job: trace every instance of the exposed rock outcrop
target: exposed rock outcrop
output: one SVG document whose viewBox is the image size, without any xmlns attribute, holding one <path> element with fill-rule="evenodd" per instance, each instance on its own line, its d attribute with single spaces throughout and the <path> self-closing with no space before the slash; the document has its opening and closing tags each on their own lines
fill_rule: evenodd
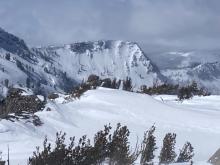
<svg viewBox="0 0 220 165">
<path fill-rule="evenodd" d="M 25 92 L 21 89 L 15 88 L 11 88 L 8 93 L 7 97 L 0 103 L 0 113 L 1 117 L 7 116 L 7 115 L 11 113 L 20 114 L 23 112 L 34 113 L 44 108 L 45 102 L 41 100 L 35 95 L 23 95 L 22 92 Z"/>
<path fill-rule="evenodd" d="M 210 163 L 214 165 L 220 165 L 220 149 L 218 149 L 214 154 L 208 161 Z"/>
</svg>

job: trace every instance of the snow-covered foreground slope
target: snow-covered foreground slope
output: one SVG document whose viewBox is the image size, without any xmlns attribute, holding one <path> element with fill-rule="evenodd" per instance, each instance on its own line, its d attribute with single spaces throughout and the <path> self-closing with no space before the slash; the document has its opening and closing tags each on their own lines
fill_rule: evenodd
<svg viewBox="0 0 220 165">
<path fill-rule="evenodd" d="M 7 154 L 7 145 L 10 145 L 10 150 L 11 164 L 25 164 L 28 158 L 32 153 L 36 146 L 42 146 L 43 140 L 46 134 L 48 139 L 53 142 L 55 137 L 55 133 L 59 131 L 65 131 L 67 135 L 79 137 L 85 134 L 91 137 L 106 124 L 111 123 L 113 127 L 119 122 L 128 126 L 131 132 L 130 139 L 133 145 L 136 143 L 137 137 L 141 140 L 145 131 L 154 124 L 157 126 L 156 133 L 158 147 L 161 148 L 164 135 L 168 132 L 173 132 L 177 133 L 177 140 L 176 151 L 178 152 L 186 141 L 190 141 L 195 149 L 195 156 L 194 160 L 199 164 L 206 161 L 220 146 L 219 142 L 220 136 L 220 96 L 213 96 L 197 98 L 183 103 L 183 104 L 176 102 L 174 96 L 161 96 L 154 98 L 150 96 L 117 90 L 100 88 L 96 90 L 91 90 L 87 92 L 78 100 L 66 102 L 63 96 L 47 104 L 51 111 L 44 111 L 36 113 L 44 123 L 41 127 L 34 127 L 32 124 L 19 121 L 13 123 L 5 120 L 0 120 L 0 148 L 3 152 L 3 157 L 6 158 Z M 158 148 L 157 154 L 158 156 L 160 150 Z M 161 101 L 161 97 L 163 97 L 164 102 Z"/>
</svg>

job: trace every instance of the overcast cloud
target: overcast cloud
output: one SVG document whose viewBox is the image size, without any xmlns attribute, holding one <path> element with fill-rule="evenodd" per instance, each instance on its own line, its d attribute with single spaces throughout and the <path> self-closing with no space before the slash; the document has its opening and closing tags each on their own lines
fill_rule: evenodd
<svg viewBox="0 0 220 165">
<path fill-rule="evenodd" d="M 145 45 L 156 45 L 186 48 L 215 49 L 220 47 L 220 0 L 0 0 L 0 26 L 6 30 L 19 36 L 25 40 L 29 45 L 34 46 L 53 44 L 58 44 L 69 43 L 77 41 L 107 39 L 115 39 L 135 41 Z"/>
</svg>

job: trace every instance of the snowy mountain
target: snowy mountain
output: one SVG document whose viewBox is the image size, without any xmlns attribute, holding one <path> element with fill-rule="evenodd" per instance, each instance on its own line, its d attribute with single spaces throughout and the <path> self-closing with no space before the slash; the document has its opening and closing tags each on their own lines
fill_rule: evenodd
<svg viewBox="0 0 220 165">
<path fill-rule="evenodd" d="M 163 82 L 168 82 L 185 84 L 195 80 L 212 91 L 220 94 L 220 59 L 217 54 L 210 59 L 200 57 L 194 52 L 171 52 L 162 54 L 155 63 L 160 67 L 158 68 L 142 50 L 137 43 L 121 41 L 112 41 L 112 40 L 88 42 L 81 42 L 59 46 L 52 46 L 36 48 L 28 48 L 24 41 L 0 28 L 0 95 L 5 97 L 9 87 L 13 86 L 15 91 L 10 94 L 10 89 L 6 99 L 1 100 L 2 107 L 6 109 L 12 119 L 2 117 L 0 124 L 0 151 L 3 150 L 3 158 L 6 158 L 7 145 L 10 144 L 10 150 L 11 164 L 25 164 L 28 158 L 34 150 L 36 146 L 41 145 L 44 138 L 47 135 L 49 142 L 54 141 L 56 131 L 62 131 L 68 133 L 68 136 L 76 136 L 76 139 L 85 134 L 91 137 L 106 124 L 110 123 L 114 126 L 119 122 L 128 126 L 131 132 L 131 144 L 133 148 L 138 137 L 143 137 L 143 133 L 153 124 L 157 127 L 156 136 L 159 143 L 155 161 L 158 162 L 158 155 L 161 148 L 163 137 L 168 132 L 173 132 L 177 133 L 177 146 L 176 151 L 181 148 L 185 141 L 189 140 L 195 148 L 195 163 L 206 162 L 212 153 L 219 148 L 218 144 L 220 136 L 220 129 L 219 125 L 220 121 L 219 96 L 195 97 L 191 100 L 180 102 L 176 101 L 176 96 L 151 96 L 118 90 L 102 88 L 87 91 L 78 99 L 70 95 L 63 94 L 75 85 L 87 79 L 89 75 L 95 74 L 102 78 L 114 78 L 123 80 L 130 76 L 134 89 L 138 89 L 142 85 L 152 86 L 154 83 Z M 55 91 L 54 99 L 51 99 L 41 96 Z M 41 122 L 37 126 L 33 123 L 37 120 Z M 23 114 L 23 110 L 32 110 Z M 212 140 L 211 145 L 207 139 Z M 33 112 L 33 106 L 37 108 Z M 41 108 L 38 110 L 38 103 Z M 14 111 L 10 111 L 11 106 Z"/>
<path fill-rule="evenodd" d="M 134 89 L 138 89 L 142 85 L 152 86 L 156 81 L 161 82 L 165 80 L 164 76 L 161 75 L 158 69 L 145 54 L 136 43 L 119 41 L 106 41 L 84 42 L 69 44 L 62 46 L 53 46 L 29 49 L 25 42 L 17 37 L 1 29 L 0 30 L 0 75 L 2 79 L 1 86 L 2 91 L 5 86 L 10 86 L 18 84 L 32 88 L 37 92 L 42 92 L 46 93 L 54 91 L 68 91 L 75 85 L 87 79 L 90 74 L 95 74 L 103 78 L 115 78 L 123 80 L 129 77 L 132 79 Z"/>
<path fill-rule="evenodd" d="M 16 54 L 25 59 L 29 60 L 33 60 L 32 58 L 33 54 L 32 54 L 27 46 L 23 40 L 7 32 L 0 28 L 0 48 L 5 50 L 5 51 L 9 52 L 13 54 Z"/>
<path fill-rule="evenodd" d="M 218 84 L 220 83 L 220 57 L 218 53 L 219 51 L 211 51 L 207 52 L 203 51 L 205 52 L 174 52 L 164 53 L 164 57 L 166 55 L 167 60 L 165 61 L 169 63 L 169 65 L 163 64 L 165 65 L 161 64 L 158 65 L 162 74 L 169 79 L 171 83 L 178 84 L 187 84 L 193 81 L 196 81 L 200 86 L 205 88 L 207 89 L 214 94 L 219 94 L 220 92 L 220 88 Z"/>
<path fill-rule="evenodd" d="M 62 46 L 54 47 L 52 46 L 44 48 L 34 48 L 33 51 L 42 62 L 44 62 L 40 65 L 45 67 L 43 68 L 49 72 L 54 68 L 61 70 L 69 77 L 79 82 L 88 78 L 89 75 L 94 74 L 98 75 L 102 78 L 115 78 L 119 79 L 124 80 L 128 77 L 132 78 L 132 81 L 134 88 L 139 88 L 140 86 L 145 84 L 151 87 L 155 81 L 163 81 L 164 77 L 160 73 L 158 69 L 145 54 L 141 49 L 136 43 L 119 41 L 108 41 L 82 42 Z"/>
<path fill-rule="evenodd" d="M 151 86 L 155 83 L 165 82 L 182 85 L 187 84 L 195 80 L 201 86 L 206 88 L 212 92 L 218 94 L 220 93 L 220 89 L 219 85 L 220 79 L 220 60 L 219 51 L 201 51 L 179 52 L 167 52 L 151 55 L 146 55 L 137 43 L 132 42 L 105 40 L 107 41 L 81 42 L 59 46 L 52 46 L 36 48 L 28 48 L 28 47 L 23 40 L 1 29 L 0 30 L 0 74 L 1 80 L 0 84 L 1 96 L 8 90 L 5 87 L 16 85 L 27 86 L 32 89 L 37 93 L 41 93 L 46 94 L 54 91 L 63 92 L 69 91 L 75 85 L 87 79 L 90 74 L 95 74 L 103 78 L 114 78 L 124 80 L 128 77 L 132 78 L 133 89 L 139 89 L 141 85 Z"/>
<path fill-rule="evenodd" d="M 188 67 L 193 67 L 197 65 L 197 64 L 206 63 L 212 63 L 218 61 L 220 61 L 220 50 L 201 50 L 181 51 L 168 51 L 164 50 L 161 52 L 148 53 L 148 55 L 151 59 L 158 67 L 160 70 L 171 69 L 181 68 Z"/>
</svg>

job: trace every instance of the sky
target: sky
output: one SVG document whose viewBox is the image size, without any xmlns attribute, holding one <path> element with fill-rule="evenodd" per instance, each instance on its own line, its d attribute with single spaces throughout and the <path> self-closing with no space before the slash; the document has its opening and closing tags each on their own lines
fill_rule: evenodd
<svg viewBox="0 0 220 165">
<path fill-rule="evenodd" d="M 183 49 L 216 49 L 220 48 L 220 0 L 0 0 L 0 27 L 24 39 L 29 46 L 37 46 L 63 44 L 71 43 L 79 41 L 97 40 L 104 39 L 134 41 L 146 47 L 156 49 L 160 47 L 171 47 Z"/>
</svg>

